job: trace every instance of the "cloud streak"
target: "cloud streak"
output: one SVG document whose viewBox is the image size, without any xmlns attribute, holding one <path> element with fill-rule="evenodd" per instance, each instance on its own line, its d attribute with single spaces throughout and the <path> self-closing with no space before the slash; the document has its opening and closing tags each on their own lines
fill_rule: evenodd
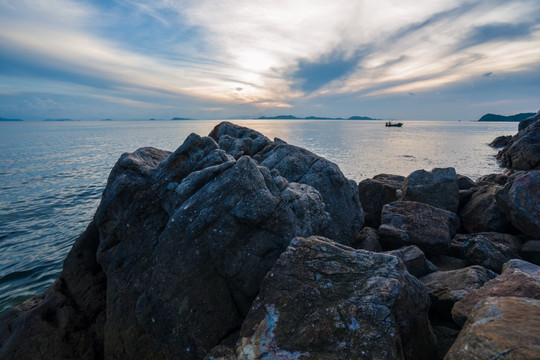
<svg viewBox="0 0 540 360">
<path fill-rule="evenodd" d="M 315 102 L 328 96 L 353 95 L 358 99 L 396 94 L 418 94 L 491 74 L 510 74 L 534 70 L 540 59 L 540 4 L 536 0 L 444 1 L 380 0 L 376 2 L 341 0 L 252 1 L 226 0 L 161 0 L 157 1 L 123 0 L 108 3 L 67 0 L 23 0 L 16 2 L 0 0 L 0 79 L 3 91 L 30 92 L 48 82 L 70 84 L 90 96 L 109 96 L 117 102 L 139 104 L 161 96 L 164 102 L 199 100 L 219 104 L 213 107 L 240 104 L 261 108 L 282 108 L 311 99 Z"/>
</svg>

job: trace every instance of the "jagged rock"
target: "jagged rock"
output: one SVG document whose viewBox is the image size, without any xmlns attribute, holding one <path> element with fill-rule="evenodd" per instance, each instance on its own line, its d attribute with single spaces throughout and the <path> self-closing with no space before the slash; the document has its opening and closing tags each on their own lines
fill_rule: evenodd
<svg viewBox="0 0 540 360">
<path fill-rule="evenodd" d="M 353 241 L 351 245 L 354 249 L 361 249 L 376 252 L 382 251 L 377 230 L 369 227 L 364 227 L 357 235 Z"/>
<path fill-rule="evenodd" d="M 465 268 L 456 270 L 435 272 L 420 278 L 428 290 L 429 295 L 432 303 L 431 308 L 432 313 L 441 318 L 446 320 L 451 319 L 451 312 L 452 308 L 456 302 L 464 298 L 470 291 L 480 288 L 483 284 L 497 276 L 494 272 L 488 270 L 481 266 L 476 265 Z"/>
<path fill-rule="evenodd" d="M 104 344 L 103 331 L 105 320 L 105 291 L 107 284 L 104 272 L 96 260 L 96 252 L 99 242 L 97 227 L 92 222 L 76 241 L 64 262 L 64 269 L 52 287 L 43 294 L 34 297 L 11 309 L 0 318 L 0 359 L 96 359 L 103 358 L 103 348 Z"/>
<path fill-rule="evenodd" d="M 540 326 L 540 300 L 512 297 L 490 297 L 485 299 L 475 307 L 463 329 L 444 359 L 448 360 L 469 359 L 487 360 L 504 359 L 540 359 L 540 334 L 538 330 Z"/>
<path fill-rule="evenodd" d="M 435 168 L 430 172 L 423 170 L 418 170 L 411 173 L 406 179 L 402 188 L 402 200 L 407 201 L 415 201 L 425 203 L 452 212 L 457 212 L 459 201 L 459 187 L 457 181 L 457 175 L 454 168 Z"/>
<path fill-rule="evenodd" d="M 277 170 L 270 170 L 247 156 L 233 157 L 220 148 L 214 139 L 193 134 L 173 153 L 146 147 L 121 157 L 111 172 L 93 223 L 77 243 L 65 263 L 63 274 L 51 289 L 2 318 L 0 332 L 2 358 L 25 358 L 20 344 L 33 343 L 24 346 L 28 358 L 126 358 L 133 359 L 166 358 L 201 359 L 216 346 L 232 346 L 243 320 L 259 290 L 262 279 L 293 237 L 325 233 L 331 221 L 321 194 L 310 185 L 286 181 Z M 352 186 L 320 158 L 310 168 L 315 178 L 317 170 L 325 172 L 321 177 L 338 188 L 335 192 L 342 194 Z M 239 151 L 248 146 L 250 153 L 269 144 L 254 134 L 240 144 L 225 138 L 223 144 Z M 357 190 L 354 184 L 350 202 L 357 200 Z M 352 228 L 344 228 L 340 238 L 345 239 Z"/>
<path fill-rule="evenodd" d="M 379 233 L 381 244 L 385 249 L 394 249 L 408 245 L 416 245 L 426 252 L 430 253 L 449 254 L 451 241 L 459 225 L 459 220 L 455 214 L 450 212 L 427 204 L 410 201 L 397 201 L 384 206 L 382 213 L 382 224 L 379 228 Z"/>
<path fill-rule="evenodd" d="M 481 288 L 471 291 L 464 297 L 460 301 L 456 302 L 452 310 L 452 317 L 455 322 L 460 325 L 464 324 L 467 318 L 477 304 L 484 299 L 491 296 L 508 296 L 534 298 L 540 300 L 540 281 L 534 277 L 518 269 L 507 269 L 503 274 L 484 284 Z"/>
<path fill-rule="evenodd" d="M 460 210 L 459 215 L 463 227 L 468 233 L 489 232 L 497 232 L 502 233 L 509 232 L 512 227 L 510 223 L 498 205 L 495 195 L 502 187 L 495 185 L 485 185 L 475 192 L 467 204 Z"/>
<path fill-rule="evenodd" d="M 468 240 L 461 245 L 461 248 L 464 258 L 471 262 L 471 263 L 481 265 L 500 274 L 503 264 L 514 258 L 520 258 L 518 254 L 506 245 L 495 243 L 491 241 L 483 235 L 478 235 Z"/>
<path fill-rule="evenodd" d="M 459 190 L 467 190 L 473 188 L 478 187 L 478 184 L 468 177 L 463 175 L 457 174 L 457 182 Z"/>
<path fill-rule="evenodd" d="M 502 165 L 502 166 L 513 169 L 528 170 L 536 170 L 540 169 L 540 111 L 534 116 L 524 121 L 526 122 L 520 128 L 518 132 L 497 155 L 497 158 Z"/>
<path fill-rule="evenodd" d="M 295 238 L 264 279 L 260 292 L 242 326 L 239 343 L 236 350 L 237 359 L 285 358 L 290 359 L 429 359 L 436 357 L 435 341 L 427 316 L 429 299 L 422 284 L 408 273 L 400 260 L 393 256 L 353 249 L 321 237 Z"/>
<path fill-rule="evenodd" d="M 517 269 L 529 275 L 534 277 L 535 279 L 540 280 L 540 266 L 520 259 L 512 259 L 503 265 L 503 273 L 512 269 Z"/>
<path fill-rule="evenodd" d="M 360 203 L 357 185 L 354 181 L 346 179 L 336 164 L 318 156 L 307 150 L 288 144 L 281 140 L 271 141 L 263 135 L 253 130 L 238 126 L 228 122 L 223 122 L 215 127 L 209 135 L 221 145 L 222 141 L 232 145 L 226 148 L 237 157 L 241 154 L 248 154 L 261 165 L 271 170 L 278 170 L 279 174 L 290 182 L 295 182 L 309 185 L 315 188 L 321 195 L 326 205 L 326 210 L 331 217 L 331 221 L 327 228 L 321 234 L 348 245 L 364 225 L 364 213 Z"/>
<path fill-rule="evenodd" d="M 479 177 L 476 181 L 476 183 L 480 186 L 493 185 L 497 185 L 504 186 L 508 181 L 508 175 L 504 174 L 490 174 Z"/>
<path fill-rule="evenodd" d="M 489 145 L 490 147 L 497 148 L 502 148 L 506 146 L 512 138 L 514 136 L 510 135 L 502 135 L 504 136 L 499 136 L 494 139 Z"/>
<path fill-rule="evenodd" d="M 428 260 L 426 258 L 423 252 L 416 245 L 411 245 L 399 249 L 386 252 L 389 255 L 396 256 L 402 260 L 410 274 L 418 278 L 434 272 L 438 271 L 437 267 Z"/>
<path fill-rule="evenodd" d="M 388 203 L 398 200 L 398 196 L 396 188 L 382 181 L 371 179 L 365 179 L 358 184 L 360 201 L 365 214 L 365 225 L 372 227 L 379 227 L 381 222 L 381 214 L 383 206 Z"/>
<path fill-rule="evenodd" d="M 496 199 L 499 206 L 513 225 L 525 234 L 536 237 L 540 237 L 540 205 L 540 175 L 540 171 L 533 171 L 518 175 L 513 181 L 506 184 L 502 190 L 497 193 Z M 538 132 L 540 135 L 540 128 Z"/>
<path fill-rule="evenodd" d="M 531 240 L 526 242 L 523 246 L 521 253 L 524 259 L 538 265 L 540 265 L 540 240 Z"/>
</svg>

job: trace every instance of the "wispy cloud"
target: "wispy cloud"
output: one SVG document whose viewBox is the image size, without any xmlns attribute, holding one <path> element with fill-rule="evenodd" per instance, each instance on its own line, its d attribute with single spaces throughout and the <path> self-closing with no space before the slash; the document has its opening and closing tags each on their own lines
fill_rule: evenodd
<svg viewBox="0 0 540 360">
<path fill-rule="evenodd" d="M 410 0 L 353 1 L 349 0 L 253 0 L 248 2 L 236 0 L 159 0 L 150 2 L 139 0 L 119 0 L 108 2 L 83 2 L 71 0 L 0 0 L 0 72 L 1 92 L 31 91 L 39 79 L 40 86 L 60 89 L 59 83 L 67 84 L 90 96 L 108 96 L 112 99 L 131 99 L 136 106 L 145 106 L 144 96 L 174 100 L 196 98 L 223 104 L 245 104 L 260 108 L 290 107 L 298 99 L 317 99 L 338 94 L 354 94 L 357 98 L 400 94 L 415 94 L 495 73 L 499 75 L 531 70 L 540 62 L 540 3 L 536 0 L 467 0 L 422 2 Z"/>
</svg>

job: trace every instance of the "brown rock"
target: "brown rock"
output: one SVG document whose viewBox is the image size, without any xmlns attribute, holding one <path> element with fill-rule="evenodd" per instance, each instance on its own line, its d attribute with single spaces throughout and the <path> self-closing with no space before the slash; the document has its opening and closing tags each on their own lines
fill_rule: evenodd
<svg viewBox="0 0 540 360">
<path fill-rule="evenodd" d="M 443 360 L 464 360 L 468 359 L 483 360 L 505 359 L 522 360 L 540 359 L 540 307 L 540 300 L 514 297 L 490 297 L 485 299 L 475 307 L 468 320 L 455 342 Z"/>
<path fill-rule="evenodd" d="M 508 220 L 497 204 L 495 194 L 502 188 L 497 185 L 486 185 L 473 193 L 468 203 L 460 210 L 459 215 L 463 227 L 468 233 L 491 232 L 496 232 L 503 233 L 508 232 L 512 227 Z"/>
</svg>

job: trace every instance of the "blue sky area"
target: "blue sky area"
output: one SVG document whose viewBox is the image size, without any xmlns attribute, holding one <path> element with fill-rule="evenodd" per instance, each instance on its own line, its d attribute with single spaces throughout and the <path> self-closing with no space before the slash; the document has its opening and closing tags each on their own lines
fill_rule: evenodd
<svg viewBox="0 0 540 360">
<path fill-rule="evenodd" d="M 89 0 L 0 0 L 0 117 L 33 120 L 50 118 L 95 119 L 131 119 L 184 117 L 205 119 L 283 114 L 346 117 L 354 115 L 400 119 L 473 120 L 488 112 L 508 115 L 521 112 L 535 112 L 540 109 L 540 0 L 424 0 L 272 0 L 158 0 L 154 1 L 126 0 L 93 1 Z"/>
</svg>

